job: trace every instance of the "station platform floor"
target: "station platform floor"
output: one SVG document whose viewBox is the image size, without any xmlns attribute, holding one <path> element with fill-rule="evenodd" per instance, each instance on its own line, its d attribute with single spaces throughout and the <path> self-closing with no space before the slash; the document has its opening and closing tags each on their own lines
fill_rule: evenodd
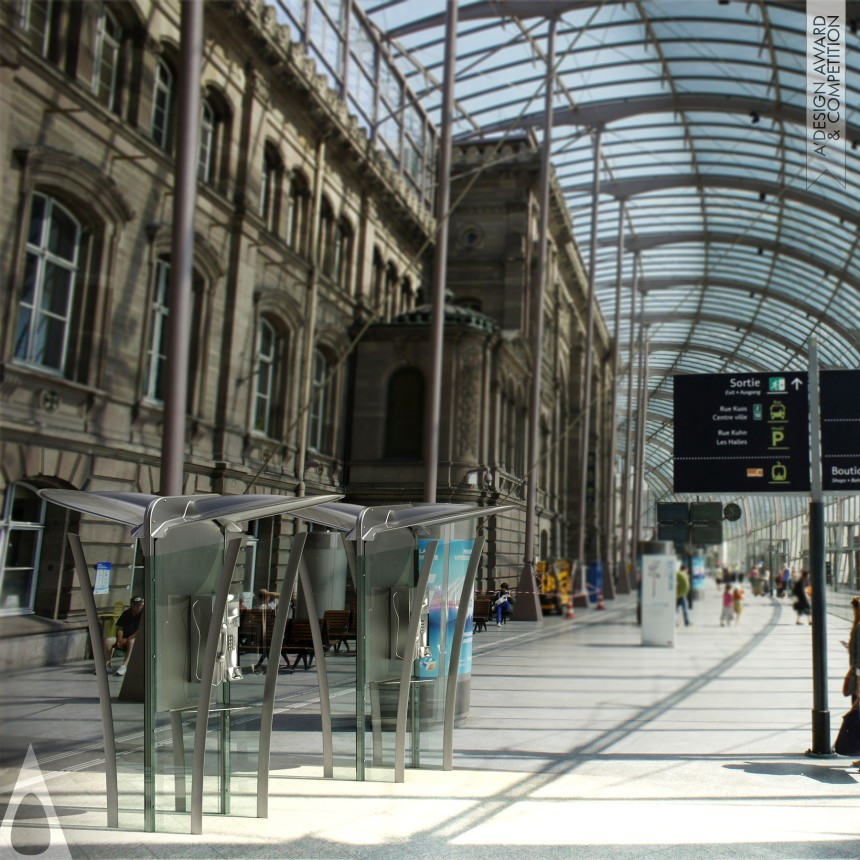
<svg viewBox="0 0 860 860">
<path fill-rule="evenodd" d="M 287 774 L 272 773 L 269 819 L 206 816 L 202 837 L 109 830 L 105 825 L 103 767 L 95 683 L 90 663 L 7 674 L 1 685 L 2 768 L 0 772 L 0 857 L 145 858 L 276 858 L 283 860 L 444 860 L 558 858 L 860 858 L 860 772 L 847 757 L 810 757 L 812 693 L 811 626 L 796 624 L 789 600 L 749 596 L 739 626 L 719 627 L 720 594 L 711 581 L 691 612 L 692 626 L 677 628 L 675 648 L 641 647 L 633 594 L 608 601 L 606 610 L 578 609 L 575 619 L 547 618 L 542 623 L 514 622 L 475 634 L 470 716 L 454 733 L 454 771 L 407 770 L 404 784 L 282 778 Z M 848 622 L 827 615 L 828 703 L 834 740 L 847 705 L 840 688 L 847 666 Z M 31 741 L 56 815 L 53 823 L 21 802 L 13 825 L 8 812 L 26 747 Z"/>
</svg>

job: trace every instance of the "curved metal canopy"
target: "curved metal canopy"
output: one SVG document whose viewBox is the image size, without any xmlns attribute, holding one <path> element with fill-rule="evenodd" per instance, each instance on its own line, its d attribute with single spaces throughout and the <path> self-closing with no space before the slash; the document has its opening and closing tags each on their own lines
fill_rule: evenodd
<svg viewBox="0 0 860 860">
<path fill-rule="evenodd" d="M 826 178 L 807 186 L 806 3 L 692 0 L 490 0 L 458 4 L 454 139 L 495 138 L 531 127 L 540 141 L 549 19 L 556 19 L 556 85 L 551 153 L 555 174 L 570 211 L 582 260 L 588 263 L 596 130 L 600 129 L 602 155 L 596 262 L 596 299 L 614 336 L 620 206 L 625 208 L 619 341 L 622 356 L 628 355 L 631 312 L 638 318 L 640 298 L 631 296 L 636 259 L 650 348 L 650 399 L 646 429 L 646 480 L 658 499 L 672 493 L 672 374 L 805 369 L 810 338 L 815 336 L 822 368 L 860 367 L 860 45 L 857 33 L 860 3 L 848 0 L 846 47 L 846 188 Z M 446 3 L 441 0 L 365 0 L 362 7 L 391 49 L 426 112 L 440 124 Z M 618 385 L 618 415 L 625 417 L 627 387 L 623 376 Z M 618 439 L 623 452 L 627 433 L 622 420 Z"/>
</svg>

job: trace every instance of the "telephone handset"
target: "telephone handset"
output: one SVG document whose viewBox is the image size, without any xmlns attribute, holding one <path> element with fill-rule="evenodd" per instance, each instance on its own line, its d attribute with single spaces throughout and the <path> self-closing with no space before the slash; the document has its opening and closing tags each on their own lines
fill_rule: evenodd
<svg viewBox="0 0 860 860">
<path fill-rule="evenodd" d="M 429 646 L 429 595 L 425 592 L 423 602 L 420 611 L 420 618 L 419 629 L 416 644 L 416 651 L 415 658 L 419 659 L 431 656 L 431 650 Z"/>
<path fill-rule="evenodd" d="M 410 645 L 407 640 L 408 623 L 412 602 L 413 588 L 401 587 L 390 590 L 390 656 L 394 659 L 405 659 L 411 654 L 411 660 L 430 657 L 432 652 L 429 646 L 429 615 L 430 603 L 429 596 L 425 593 L 420 611 L 418 631 L 414 642 Z"/>
<path fill-rule="evenodd" d="M 213 685 L 217 685 L 226 680 L 230 681 L 241 680 L 243 676 L 239 663 L 238 652 L 238 637 L 240 618 L 240 611 L 238 601 L 233 600 L 233 595 L 229 595 L 228 602 L 222 622 L 215 662 L 215 672 L 213 678 Z"/>
</svg>

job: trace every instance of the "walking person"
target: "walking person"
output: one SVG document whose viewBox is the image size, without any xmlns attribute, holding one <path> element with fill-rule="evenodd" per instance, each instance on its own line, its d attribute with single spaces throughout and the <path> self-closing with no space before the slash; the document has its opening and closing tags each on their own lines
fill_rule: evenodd
<svg viewBox="0 0 860 860">
<path fill-rule="evenodd" d="M 690 591 L 690 581 L 687 575 L 685 566 L 681 565 L 676 574 L 676 626 L 677 624 L 677 609 L 681 609 L 685 626 L 689 626 L 690 622 L 688 613 L 687 596 Z"/>
<path fill-rule="evenodd" d="M 848 650 L 849 668 L 843 683 L 843 695 L 850 697 L 851 707 L 843 717 L 842 724 L 834 745 L 834 750 L 837 754 L 853 756 L 860 754 L 860 596 L 855 596 L 851 602 L 853 613 L 853 622 L 848 642 L 841 642 Z M 860 768 L 860 760 L 855 760 L 852 765 Z"/>
<path fill-rule="evenodd" d="M 790 587 L 791 575 L 789 566 L 786 564 L 783 569 L 778 575 L 777 584 L 777 594 L 779 598 L 783 598 Z"/>
<path fill-rule="evenodd" d="M 745 591 L 739 584 L 732 592 L 733 609 L 735 617 L 735 625 L 739 624 L 743 610 L 743 603 L 745 596 Z"/>
<path fill-rule="evenodd" d="M 793 594 L 795 598 L 793 605 L 794 610 L 797 614 L 796 624 L 802 624 L 802 617 L 806 616 L 810 625 L 812 624 L 811 607 L 808 590 L 810 579 L 808 571 L 803 570 L 800 577 L 795 583 L 793 589 Z"/>
<path fill-rule="evenodd" d="M 722 608 L 720 618 L 720 626 L 731 626 L 734 616 L 733 598 L 732 593 L 731 583 L 726 582 L 722 596 Z"/>
<path fill-rule="evenodd" d="M 851 602 L 853 613 L 853 623 L 848 642 L 844 644 L 848 650 L 849 669 L 845 679 L 843 692 L 846 696 L 850 696 L 852 709 L 860 707 L 860 596 L 855 596 Z"/>
</svg>

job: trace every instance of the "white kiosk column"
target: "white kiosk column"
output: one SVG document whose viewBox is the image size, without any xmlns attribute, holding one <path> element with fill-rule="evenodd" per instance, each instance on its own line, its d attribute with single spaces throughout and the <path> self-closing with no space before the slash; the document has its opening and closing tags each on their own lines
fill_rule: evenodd
<svg viewBox="0 0 860 860">
<path fill-rule="evenodd" d="M 674 647 L 675 631 L 676 585 L 676 576 L 678 565 L 673 543 L 665 541 L 644 541 L 639 544 L 639 563 L 642 621 L 641 625 L 642 645 L 669 647 Z"/>
</svg>

